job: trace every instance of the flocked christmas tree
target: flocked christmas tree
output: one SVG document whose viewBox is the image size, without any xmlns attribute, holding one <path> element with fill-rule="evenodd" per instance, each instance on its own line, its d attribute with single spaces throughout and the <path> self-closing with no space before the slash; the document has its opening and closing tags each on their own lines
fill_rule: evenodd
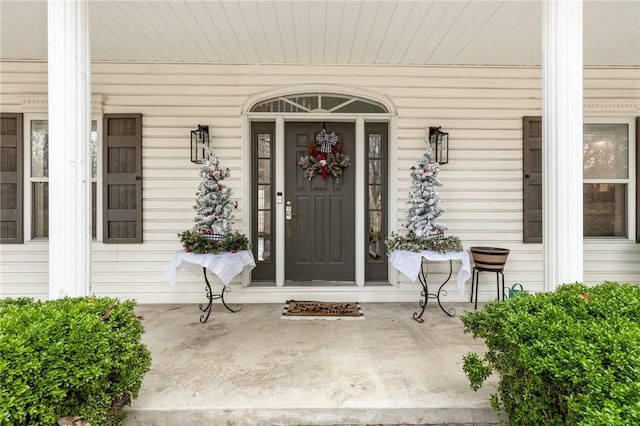
<svg viewBox="0 0 640 426">
<path fill-rule="evenodd" d="M 194 225 L 193 230 L 203 234 L 212 236 L 211 239 L 218 240 L 223 240 L 231 228 L 232 214 L 232 210 L 237 208 L 237 202 L 232 202 L 230 198 L 231 192 L 229 188 L 222 182 L 231 175 L 228 168 L 222 170 L 219 165 L 219 161 L 216 155 L 209 151 L 208 157 L 203 164 L 200 173 L 202 180 L 198 188 L 196 195 L 196 204 L 194 208 L 197 214 L 194 219 Z"/>
<path fill-rule="evenodd" d="M 444 235 L 445 226 L 437 222 L 436 220 L 444 210 L 440 205 L 441 199 L 435 187 L 443 186 L 438 179 L 439 164 L 431 160 L 431 148 L 427 139 L 426 150 L 422 157 L 417 159 L 417 166 L 411 167 L 412 186 L 409 193 L 409 202 L 411 206 L 408 210 L 408 221 L 407 228 L 411 230 L 419 237 L 423 237 L 434 236 L 439 237 Z"/>
<path fill-rule="evenodd" d="M 419 252 L 423 250 L 429 250 L 441 253 L 446 253 L 450 251 L 464 251 L 460 238 L 453 236 L 444 237 L 444 232 L 447 228 L 435 220 L 445 211 L 441 206 L 441 199 L 435 188 L 442 186 L 438 178 L 439 164 L 431 160 L 431 149 L 428 139 L 426 145 L 426 150 L 422 157 L 417 159 L 417 165 L 411 167 L 412 184 L 409 194 L 409 203 L 407 227 L 409 231 L 405 236 L 393 232 L 385 241 L 388 253 L 400 250 Z"/>
<path fill-rule="evenodd" d="M 237 208 L 237 201 L 231 201 L 231 190 L 222 182 L 231 175 L 229 168 L 221 169 L 216 155 L 209 151 L 206 159 L 203 163 L 200 172 L 202 180 L 196 193 L 196 199 L 194 225 L 192 229 L 178 234 L 185 251 L 202 254 L 216 254 L 224 252 L 230 252 L 234 253 L 240 250 L 249 250 L 251 246 L 246 236 L 238 231 L 231 231 L 233 209 Z"/>
</svg>

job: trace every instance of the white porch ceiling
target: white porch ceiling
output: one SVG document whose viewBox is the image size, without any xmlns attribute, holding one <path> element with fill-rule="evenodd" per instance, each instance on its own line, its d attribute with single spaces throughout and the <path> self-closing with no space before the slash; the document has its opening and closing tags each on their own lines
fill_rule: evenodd
<svg viewBox="0 0 640 426">
<path fill-rule="evenodd" d="M 352 64 L 537 66 L 541 65 L 541 1 L 491 0 L 482 1 L 374 0 L 146 0 L 112 1 L 90 0 L 91 55 L 94 61 L 168 62 L 249 64 Z M 589 66 L 640 66 L 640 0 L 584 1 L 584 65 Z M 0 0 L 0 58 L 7 60 L 47 60 L 47 1 L 18 1 Z"/>
</svg>

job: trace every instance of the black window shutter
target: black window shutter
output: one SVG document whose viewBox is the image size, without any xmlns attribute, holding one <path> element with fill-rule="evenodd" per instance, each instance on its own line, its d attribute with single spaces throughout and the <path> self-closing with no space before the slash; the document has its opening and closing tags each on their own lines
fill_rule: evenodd
<svg viewBox="0 0 640 426">
<path fill-rule="evenodd" d="M 142 221 L 142 114 L 105 114 L 103 120 L 103 217 L 103 243 L 139 243 L 143 242 Z"/>
<path fill-rule="evenodd" d="M 523 243 L 542 243 L 542 119 L 539 115 L 530 117 L 523 117 Z"/>
<path fill-rule="evenodd" d="M 18 113 L 0 113 L 0 243 L 23 243 L 23 115 Z"/>
</svg>

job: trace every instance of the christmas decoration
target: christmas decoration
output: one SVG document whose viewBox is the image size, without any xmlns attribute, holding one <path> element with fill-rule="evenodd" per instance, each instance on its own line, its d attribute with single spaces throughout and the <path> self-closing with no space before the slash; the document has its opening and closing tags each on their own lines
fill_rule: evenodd
<svg viewBox="0 0 640 426">
<path fill-rule="evenodd" d="M 208 150 L 207 159 L 203 162 L 200 172 L 202 180 L 196 193 L 196 204 L 194 208 L 197 214 L 194 218 L 194 225 L 192 229 L 178 234 L 181 242 L 186 252 L 205 254 L 214 254 L 226 251 L 248 250 L 250 246 L 247 238 L 243 234 L 231 232 L 232 212 L 238 205 L 237 201 L 231 201 L 231 190 L 223 184 L 224 179 L 230 177 L 230 169 L 220 169 L 219 161 L 216 155 Z"/>
<path fill-rule="evenodd" d="M 350 157 L 344 154 L 335 132 L 327 133 L 324 127 L 316 136 L 315 141 L 310 144 L 308 148 L 308 153 L 301 157 L 298 163 L 304 172 L 304 176 L 310 181 L 317 175 L 321 175 L 325 180 L 330 174 L 337 183 L 342 175 L 343 170 L 349 166 L 351 161 Z"/>
<path fill-rule="evenodd" d="M 409 194 L 409 201 L 411 205 L 408 211 L 408 232 L 405 236 L 393 233 L 385 241 L 388 253 L 398 250 L 416 251 L 429 250 L 441 253 L 452 251 L 463 251 L 463 247 L 459 238 L 453 236 L 445 237 L 443 231 L 447 228 L 435 220 L 444 211 L 440 205 L 441 199 L 434 187 L 442 186 L 437 177 L 439 170 L 439 164 L 431 160 L 431 149 L 428 139 L 426 145 L 426 150 L 422 157 L 417 159 L 417 166 L 411 167 L 412 185 Z"/>
<path fill-rule="evenodd" d="M 249 250 L 251 247 L 247 238 L 244 234 L 237 232 L 231 232 L 227 234 L 223 240 L 212 240 L 208 238 L 200 232 L 188 230 L 178 234 L 182 245 L 185 249 L 185 252 L 189 252 L 203 254 L 218 254 L 224 252 L 228 252 L 235 253 L 241 250 Z"/>
<path fill-rule="evenodd" d="M 424 250 L 429 250 L 444 254 L 450 251 L 463 251 L 463 247 L 459 238 L 454 236 L 443 237 L 441 236 L 427 236 L 417 237 L 414 232 L 410 230 L 407 235 L 402 235 L 392 232 L 390 237 L 385 240 L 385 244 L 389 254 L 395 250 L 404 250 L 417 252 Z"/>
<path fill-rule="evenodd" d="M 417 166 L 411 166 L 411 176 L 413 180 L 409 195 L 409 202 L 411 206 L 408 210 L 408 221 L 407 228 L 413 231 L 417 237 L 428 236 L 443 236 L 446 227 L 435 220 L 444 211 L 440 206 L 441 199 L 435 188 L 442 185 L 437 177 L 439 170 L 439 163 L 431 161 L 431 148 L 427 139 L 426 150 L 422 157 L 417 159 Z"/>
<path fill-rule="evenodd" d="M 320 151 L 324 153 L 332 153 L 333 149 L 337 143 L 337 137 L 335 132 L 327 133 L 324 127 L 316 136 L 316 140 L 320 145 Z"/>
<path fill-rule="evenodd" d="M 221 183 L 226 178 L 230 177 L 230 171 L 228 168 L 223 170 L 219 167 L 219 161 L 216 155 L 209 151 L 208 157 L 203 163 L 200 173 L 202 180 L 198 188 L 196 195 L 196 204 L 194 208 L 197 214 L 194 219 L 194 225 L 193 230 L 201 232 L 213 240 L 223 240 L 231 228 L 232 210 L 237 208 L 237 202 L 230 201 L 230 189 Z"/>
</svg>

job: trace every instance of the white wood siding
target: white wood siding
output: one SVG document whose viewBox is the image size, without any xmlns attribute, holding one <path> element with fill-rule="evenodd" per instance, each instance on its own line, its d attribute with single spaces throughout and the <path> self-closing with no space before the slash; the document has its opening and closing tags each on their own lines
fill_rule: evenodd
<svg viewBox="0 0 640 426">
<path fill-rule="evenodd" d="M 385 95 L 396 105 L 398 116 L 398 223 L 390 225 L 400 229 L 405 220 L 410 179 L 409 169 L 423 151 L 426 126 L 440 126 L 450 134 L 450 161 L 440 171 L 444 212 L 441 220 L 449 229 L 447 234 L 460 236 L 466 248 L 479 245 L 504 247 L 512 250 L 505 271 L 506 284 L 521 283 L 530 291 L 542 291 L 542 244 L 522 244 L 522 116 L 541 115 L 541 71 L 537 68 L 472 68 L 364 66 L 151 64 L 93 64 L 93 94 L 104 94 L 103 113 L 135 112 L 143 115 L 143 192 L 144 243 L 127 245 L 93 243 L 92 262 L 93 293 L 152 302 L 200 302 L 203 298 L 202 279 L 183 273 L 177 286 L 169 287 L 163 273 L 178 246 L 177 233 L 191 227 L 199 167 L 189 161 L 189 132 L 198 124 L 209 125 L 212 145 L 223 166 L 231 168 L 231 177 L 227 182 L 239 204 L 233 228 L 249 231 L 242 222 L 244 202 L 240 198 L 248 179 L 243 179 L 246 163 L 241 154 L 243 129 L 241 111 L 246 100 L 257 94 L 283 87 L 306 84 L 344 85 Z M 46 299 L 48 292 L 48 259 L 46 242 L 32 240 L 21 245 L 0 245 L 0 297 L 28 296 Z M 631 118 L 639 115 L 640 81 L 638 69 L 585 69 L 585 114 Z M 605 280 L 640 282 L 640 245 L 627 241 L 586 241 L 585 246 L 585 282 L 591 284 Z M 20 96 L 47 93 L 47 63 L 25 62 L 3 62 L 0 77 L 0 109 L 4 112 L 21 112 Z M 402 277 L 400 287 L 357 289 L 363 301 L 418 301 L 419 288 Z M 247 302 L 280 301 L 285 290 L 234 286 L 233 299 Z M 483 274 L 480 300 L 492 299 L 495 289 L 493 275 Z M 458 295 L 454 284 L 449 290 L 449 300 L 469 300 Z"/>
</svg>

